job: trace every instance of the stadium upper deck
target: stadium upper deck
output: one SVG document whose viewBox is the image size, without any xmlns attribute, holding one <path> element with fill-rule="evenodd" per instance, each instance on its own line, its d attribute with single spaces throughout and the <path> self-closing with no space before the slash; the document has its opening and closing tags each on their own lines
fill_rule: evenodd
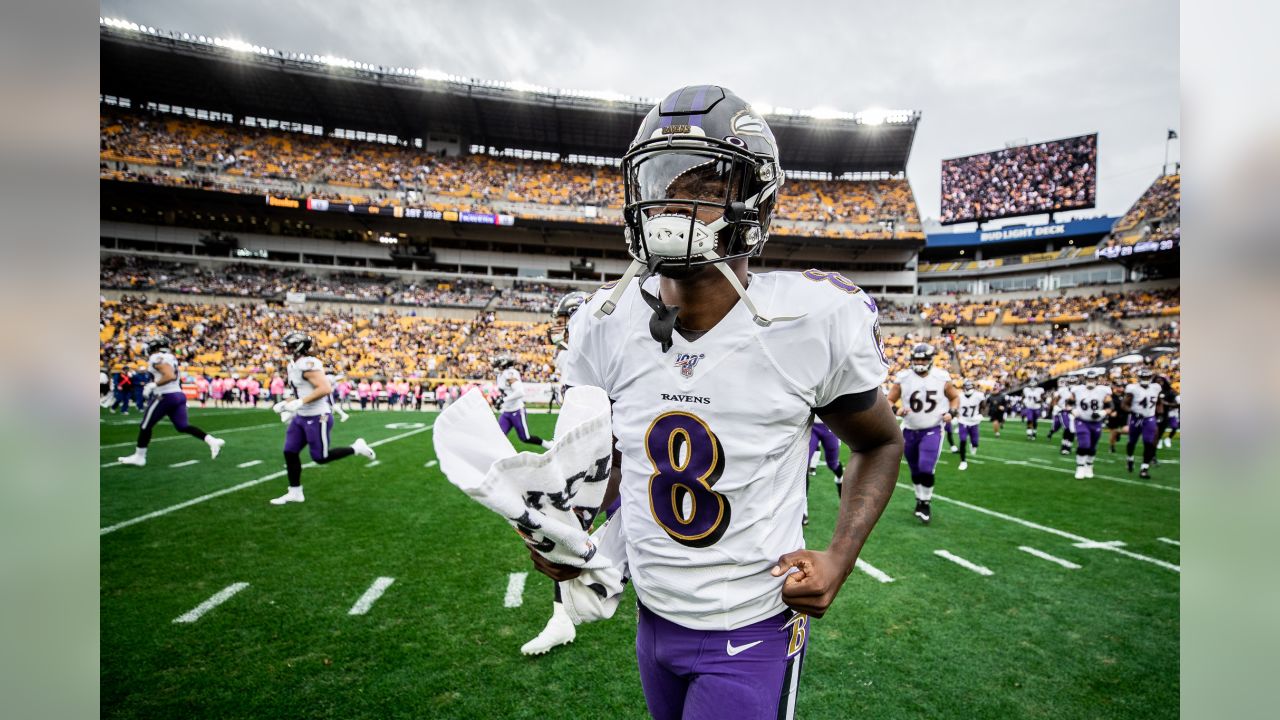
<svg viewBox="0 0 1280 720">
<path fill-rule="evenodd" d="M 605 158 L 616 157 L 629 144 L 643 116 L 656 100 L 543 88 L 458 77 L 432 71 L 374 66 L 349 60 L 268 49 L 237 41 L 141 28 L 128 28 L 103 18 L 100 24 L 100 94 L 130 99 L 135 109 L 149 102 L 226 113 L 237 121 L 252 116 L 322 128 L 327 134 L 339 128 L 427 142 L 445 137 L 463 149 L 475 146 Z M 919 111 L 868 111 L 856 114 L 831 111 L 797 111 L 774 107 L 765 113 L 782 149 L 782 165 L 789 170 L 831 174 L 904 172 L 920 115 Z"/>
</svg>

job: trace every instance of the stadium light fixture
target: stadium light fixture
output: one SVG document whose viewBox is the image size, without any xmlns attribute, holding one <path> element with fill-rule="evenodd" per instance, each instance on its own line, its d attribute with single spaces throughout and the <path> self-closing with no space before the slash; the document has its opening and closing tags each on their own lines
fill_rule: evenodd
<svg viewBox="0 0 1280 720">
<path fill-rule="evenodd" d="M 418 68 L 415 74 L 420 78 L 427 80 L 446 81 L 450 79 L 450 76 L 442 71 L 429 68 Z"/>
<path fill-rule="evenodd" d="M 854 119 L 862 125 L 875 126 L 883 124 L 887 119 L 889 112 L 882 108 L 870 108 L 859 112 L 854 115 Z"/>
<path fill-rule="evenodd" d="M 820 106 L 801 111 L 800 114 L 821 120 L 842 119 L 851 119 L 855 116 L 850 113 L 838 110 L 825 106 Z"/>
<path fill-rule="evenodd" d="M 754 101 L 749 104 L 756 112 L 762 115 L 773 115 L 775 110 L 772 105 L 766 102 L 758 102 Z"/>
</svg>

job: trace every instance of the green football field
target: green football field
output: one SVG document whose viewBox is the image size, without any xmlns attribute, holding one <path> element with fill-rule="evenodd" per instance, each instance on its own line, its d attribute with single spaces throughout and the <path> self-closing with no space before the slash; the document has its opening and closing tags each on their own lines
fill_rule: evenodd
<svg viewBox="0 0 1280 720">
<path fill-rule="evenodd" d="M 101 715 L 112 718 L 647 718 L 635 662 L 635 600 L 631 590 L 613 620 L 579 627 L 577 641 L 538 658 L 523 657 L 518 648 L 540 631 L 550 613 L 552 582 L 532 570 L 526 549 L 506 523 L 450 486 L 435 463 L 430 428 L 436 413 L 356 413 L 333 429 L 335 446 L 362 436 L 378 450 L 376 464 L 359 456 L 303 471 L 307 502 L 277 507 L 266 501 L 283 493 L 283 426 L 269 410 L 191 410 L 192 422 L 228 440 L 220 458 L 211 462 L 206 445 L 163 425 L 156 432 L 145 469 L 112 464 L 131 450 L 138 417 L 101 414 Z M 867 566 L 853 572 L 826 618 L 813 621 L 796 716 L 806 718 L 1169 718 L 1179 713 L 1179 448 L 1163 449 L 1150 482 L 1125 471 L 1123 452 L 1109 454 L 1104 441 L 1093 480 L 1073 479 L 1074 459 L 1058 455 L 1056 440 L 1027 441 L 1016 424 L 995 439 L 985 424 L 981 448 L 964 473 L 946 450 L 939 465 L 933 524 L 922 527 L 911 515 L 915 502 L 904 465 L 900 488 L 861 555 Z M 838 502 L 829 470 L 821 468 L 812 483 L 807 544 L 824 548 L 834 524 Z M 530 415 L 532 431 L 550 437 L 554 416 Z M 522 594 L 509 590 L 513 574 L 528 572 Z M 359 602 L 375 584 L 385 592 L 373 602 Z"/>
</svg>

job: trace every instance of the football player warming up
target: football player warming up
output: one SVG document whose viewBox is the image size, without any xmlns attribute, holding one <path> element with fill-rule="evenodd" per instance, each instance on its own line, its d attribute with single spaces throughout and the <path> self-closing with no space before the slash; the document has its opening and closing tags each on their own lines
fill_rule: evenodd
<svg viewBox="0 0 1280 720">
<path fill-rule="evenodd" d="M 942 438 L 942 424 L 952 418 L 958 406 L 960 394 L 951 383 L 949 375 L 945 370 L 934 366 L 935 348 L 927 343 L 916 343 L 910 353 L 910 368 L 900 371 L 895 377 L 888 399 L 890 406 L 902 401 L 898 414 L 904 418 L 902 432 L 905 442 L 904 454 L 908 464 L 917 499 L 914 515 L 924 524 L 931 522 L 931 500 L 935 483 L 935 470 L 940 454 Z"/>
<path fill-rule="evenodd" d="M 1078 387 L 1078 379 L 1075 375 L 1059 379 L 1058 384 L 1052 395 L 1053 405 L 1053 424 L 1048 436 L 1051 440 L 1056 431 L 1060 429 L 1064 432 L 1061 441 L 1060 454 L 1069 456 L 1075 437 L 1075 430 L 1073 420 L 1075 416 L 1073 411 L 1075 392 Z"/>
<path fill-rule="evenodd" d="M 546 448 L 550 447 L 551 443 L 529 432 L 524 401 L 524 387 L 514 360 L 506 356 L 500 356 L 494 362 L 494 366 L 498 373 L 495 385 L 498 395 L 497 403 L 500 410 L 499 425 L 504 435 L 514 428 L 518 437 L 522 442 Z"/>
<path fill-rule="evenodd" d="M 178 363 L 171 350 L 171 343 L 167 337 L 157 336 L 149 339 L 144 343 L 148 356 L 147 369 L 155 380 L 143 387 L 142 394 L 146 405 L 143 411 L 135 452 L 130 455 L 118 458 L 118 462 L 125 465 L 145 466 L 148 449 L 154 428 L 167 416 L 178 431 L 204 441 L 210 448 L 212 459 L 217 458 L 225 441 L 208 434 L 188 422 L 187 399 L 181 388 L 178 376 Z"/>
<path fill-rule="evenodd" d="M 1102 434 L 1104 420 L 1113 412 L 1110 386 L 1099 381 L 1104 377 L 1104 370 L 1093 368 L 1085 372 L 1085 381 L 1083 386 L 1077 384 L 1073 386 L 1073 403 L 1072 412 L 1075 427 L 1076 443 L 1076 479 L 1092 478 L 1094 462 Z"/>
<path fill-rule="evenodd" d="M 1150 478 L 1150 466 L 1155 457 L 1157 446 L 1157 416 L 1162 409 L 1161 386 L 1154 382 L 1152 369 L 1143 367 L 1136 371 L 1137 381 L 1127 385 L 1125 389 L 1124 408 L 1129 413 L 1128 438 L 1126 450 L 1128 471 L 1132 473 L 1134 466 L 1134 450 L 1140 437 L 1143 444 L 1143 458 L 1140 470 L 1140 478 Z"/>
<path fill-rule="evenodd" d="M 541 655 L 558 646 L 570 643 L 576 638 L 576 627 L 565 610 L 562 601 L 560 586 L 557 582 L 554 586 L 553 613 L 542 631 L 534 638 L 523 645 L 520 651 L 525 655 Z M 568 334 L 567 327 L 569 319 L 588 298 L 588 294 L 581 291 L 572 291 L 559 299 L 552 313 L 552 324 L 547 333 L 547 342 L 556 348 L 555 365 L 558 373 L 563 378 L 563 364 L 567 351 Z M 612 514 L 616 507 L 606 508 L 606 514 Z"/>
<path fill-rule="evenodd" d="M 570 321 L 571 340 L 564 370 L 568 386 L 601 386 L 613 400 L 613 428 L 620 457 L 618 473 L 628 565 L 638 599 L 637 658 L 649 714 L 658 719 L 793 717 L 811 618 L 826 614 L 894 490 L 902 449 L 901 435 L 880 388 L 886 372 L 874 301 L 842 276 L 818 271 L 749 274 L 746 263 L 764 247 L 783 176 L 776 144 L 766 121 L 735 94 L 716 86 L 693 86 L 672 93 L 649 112 L 623 159 L 625 239 L 634 261 L 618 282 L 603 287 Z M 836 529 L 826 550 L 805 550 L 801 524 L 811 422 L 816 413 L 851 450 Z M 549 563 L 534 553 L 536 567 L 557 580 L 573 577 L 576 569 Z"/>
<path fill-rule="evenodd" d="M 1033 440 L 1037 439 L 1038 423 L 1041 412 L 1041 405 L 1045 392 L 1044 388 L 1038 385 L 1030 385 L 1022 389 L 1023 408 L 1022 412 L 1026 425 L 1026 433 L 1027 439 Z"/>
<path fill-rule="evenodd" d="M 312 337 L 302 332 L 290 332 L 283 340 L 283 344 L 292 359 L 287 366 L 287 381 L 296 394 L 295 398 L 277 403 L 273 408 L 288 424 L 283 451 L 289 487 L 284 495 L 270 500 L 271 504 L 278 505 L 305 500 L 301 481 L 302 465 L 300 454 L 304 447 L 309 448 L 311 459 L 318 464 L 324 464 L 357 454 L 375 460 L 376 454 L 363 438 L 356 439 L 350 447 L 330 447 L 330 435 L 334 422 L 331 410 L 331 385 L 320 360 L 308 354 L 313 344 Z"/>
<path fill-rule="evenodd" d="M 963 384 L 963 389 L 958 402 L 958 422 L 960 433 L 959 453 L 960 461 L 957 470 L 964 471 L 968 468 L 967 458 L 968 446 L 972 445 L 972 453 L 976 456 L 979 445 L 980 435 L 980 423 L 987 397 L 983 392 L 977 389 L 975 383 L 970 379 L 964 379 Z"/>
</svg>

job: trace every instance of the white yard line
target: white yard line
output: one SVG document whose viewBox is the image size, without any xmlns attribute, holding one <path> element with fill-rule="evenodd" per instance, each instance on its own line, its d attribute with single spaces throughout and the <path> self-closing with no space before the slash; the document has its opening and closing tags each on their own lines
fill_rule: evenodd
<svg viewBox="0 0 1280 720">
<path fill-rule="evenodd" d="M 1018 465 L 1074 475 L 1074 469 L 1052 467 L 1046 461 L 1034 458 L 1023 460 L 1008 459 L 986 454 L 987 459 L 1003 463 L 1007 465 Z M 1171 492 L 1180 493 L 1180 488 L 1135 480 L 1105 475 L 1095 475 L 1092 479 L 1101 479 L 1119 483 L 1147 487 Z M 1032 465 L 1029 463 L 1037 463 Z"/>
<path fill-rule="evenodd" d="M 349 611 L 348 615 L 363 615 L 367 613 L 375 602 L 379 599 L 390 585 L 394 582 L 394 578 L 388 577 L 378 577 L 360 598 L 356 602 Z"/>
<path fill-rule="evenodd" d="M 221 590 L 190 611 L 174 619 L 172 623 L 193 623 L 205 614 L 219 605 L 223 603 L 242 590 L 250 586 L 248 582 L 237 582 Z"/>
<path fill-rule="evenodd" d="M 1020 518 L 962 501 L 949 498 L 935 493 L 933 499 L 946 502 L 994 517 L 1052 534 L 1072 541 L 1076 543 L 1097 543 L 1088 538 L 1061 530 L 1036 523 Z M 1098 543 L 1101 549 L 1108 550 L 1135 559 L 1150 563 L 1180 573 L 1180 567 L 1170 563 L 1112 546 L 1108 546 L 1104 543 Z M 896 488 L 910 491 L 914 490 L 911 485 L 899 483 Z"/>
<path fill-rule="evenodd" d="M 210 433 L 218 437 L 232 433 L 252 430 L 270 427 L 280 427 L 280 422 L 273 422 L 254 426 L 236 427 L 217 431 Z M 136 445 L 136 441 L 124 442 L 100 446 L 100 450 L 123 447 L 131 447 Z M 163 442 L 182 439 L 189 436 L 181 434 L 179 435 L 151 439 L 151 443 Z"/>
<path fill-rule="evenodd" d="M 1159 537 L 1157 540 L 1164 543 L 1169 544 L 1180 547 L 1180 540 L 1175 540 L 1168 538 L 1163 537 Z"/>
<path fill-rule="evenodd" d="M 199 463 L 199 460 L 195 460 L 191 460 L 175 463 L 169 465 L 170 468 L 179 468 L 194 465 Z"/>
<path fill-rule="evenodd" d="M 118 462 L 113 462 L 105 463 L 100 465 L 101 468 L 107 468 L 122 465 L 123 463 Z"/>
<path fill-rule="evenodd" d="M 984 576 L 990 576 L 994 574 L 990 569 L 973 563 L 944 549 L 934 550 L 934 554 L 972 571 Z"/>
<path fill-rule="evenodd" d="M 1028 546 L 1019 546 L 1019 549 L 1032 555 L 1037 557 L 1057 564 L 1068 569 L 1080 569 L 1081 566 L 1072 562 L 1049 554 Z"/>
<path fill-rule="evenodd" d="M 855 563 L 855 567 L 878 581 L 882 583 L 889 583 L 894 582 L 894 579 L 885 573 L 859 558 Z"/>
<path fill-rule="evenodd" d="M 429 467 L 427 468 L 433 467 L 438 464 L 438 460 L 434 459 L 425 463 L 424 467 Z"/>
<path fill-rule="evenodd" d="M 208 494 L 100 529 L 100 536 L 119 530 L 126 527 L 158 517 L 231 493 L 285 476 L 287 471 L 282 470 L 274 473 Z M 403 433 L 371 443 L 370 447 L 378 446 L 424 432 L 432 428 L 432 424 L 428 426 Z M 308 463 L 302 467 L 315 467 L 315 463 Z"/>
<path fill-rule="evenodd" d="M 523 601 L 522 597 L 528 573 L 526 572 L 509 573 L 508 584 L 504 598 L 504 607 L 509 608 L 521 607 Z"/>
<path fill-rule="evenodd" d="M 370 462 L 365 465 L 366 468 L 370 468 L 375 467 L 381 464 L 381 460 L 375 460 L 371 462 Z"/>
<path fill-rule="evenodd" d="M 264 461 L 260 460 L 252 460 L 240 464 L 236 466 L 241 469 L 255 466 L 260 464 Z"/>
</svg>

